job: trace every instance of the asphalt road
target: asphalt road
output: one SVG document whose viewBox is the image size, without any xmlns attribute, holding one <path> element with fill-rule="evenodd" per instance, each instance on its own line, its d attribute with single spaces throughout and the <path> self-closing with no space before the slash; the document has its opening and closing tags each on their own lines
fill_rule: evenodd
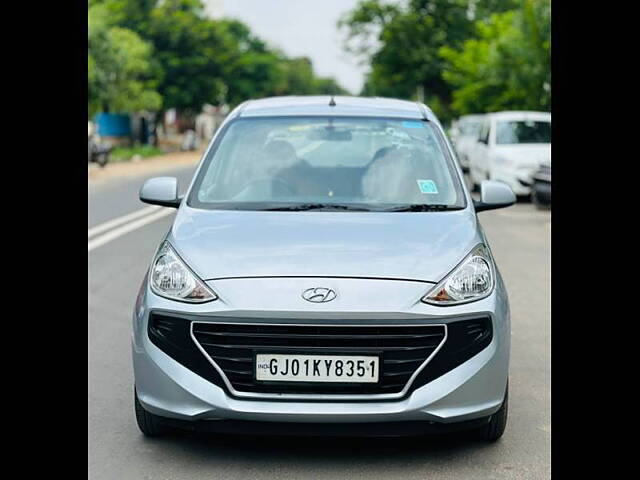
<svg viewBox="0 0 640 480">
<path fill-rule="evenodd" d="M 138 192 L 144 181 L 156 175 L 148 174 L 116 179 L 110 179 L 91 182 L 89 190 L 89 215 L 88 224 L 90 228 L 112 219 L 135 211 L 144 207 L 142 203 L 138 201 Z M 178 180 L 178 187 L 181 193 L 187 189 L 195 170 L 195 166 L 187 166 L 166 171 L 156 174 L 164 176 L 175 176 Z"/>
<path fill-rule="evenodd" d="M 147 439 L 138 431 L 133 412 L 133 379 L 130 350 L 131 314 L 137 290 L 159 241 L 170 226 L 173 213 L 89 251 L 89 472 L 91 480 L 112 479 L 183 479 L 332 478 L 475 479 L 550 479 L 550 213 L 537 211 L 532 204 L 522 203 L 507 209 L 481 213 L 480 218 L 489 237 L 496 260 L 505 279 L 511 301 L 512 333 L 509 420 L 503 439 L 494 444 L 484 444 L 465 437 L 438 439 L 319 439 L 207 436 L 184 433 L 160 439 Z M 137 199 L 137 191 L 144 178 L 111 181 L 89 189 L 90 227 L 144 207 Z M 192 171 L 191 167 L 175 171 L 185 189 Z"/>
</svg>

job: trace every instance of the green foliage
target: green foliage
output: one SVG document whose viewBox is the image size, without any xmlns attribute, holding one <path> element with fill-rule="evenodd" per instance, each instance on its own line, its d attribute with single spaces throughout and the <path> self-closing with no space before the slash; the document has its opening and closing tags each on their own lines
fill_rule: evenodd
<svg viewBox="0 0 640 480">
<path fill-rule="evenodd" d="M 396 5 L 383 4 L 378 0 L 361 0 L 357 7 L 343 16 L 338 22 L 338 28 L 347 30 L 347 37 L 345 43 L 345 50 L 350 53 L 360 58 L 367 64 L 370 56 L 375 52 L 373 39 L 378 35 L 381 29 L 400 15 L 401 11 Z"/>
<path fill-rule="evenodd" d="M 233 39 L 226 35 L 221 25 L 216 22 L 200 18 L 201 3 L 196 0 L 165 0 L 157 5 L 150 13 L 147 30 L 141 33 L 152 42 L 156 49 L 156 57 L 164 74 L 159 90 L 167 107 L 182 110 L 199 110 L 202 104 L 211 102 L 220 96 L 224 77 L 225 64 L 233 54 Z"/>
<path fill-rule="evenodd" d="M 372 66 L 361 94 L 417 99 L 420 94 L 442 120 L 447 121 L 455 114 L 486 111 L 497 108 L 547 108 L 549 93 L 542 85 L 550 82 L 549 68 L 550 0 L 410 0 L 401 6 L 387 4 L 380 0 L 362 0 L 357 7 L 342 18 L 337 25 L 347 32 L 345 49 Z"/>
<path fill-rule="evenodd" d="M 318 77 L 314 74 L 311 61 L 305 57 L 289 58 L 279 61 L 277 65 L 278 71 L 278 77 L 276 82 L 270 89 L 270 95 L 285 95 L 289 94 L 298 95 L 327 94 L 343 94 L 348 93 L 332 78 Z"/>
<path fill-rule="evenodd" d="M 161 149 L 148 145 L 139 145 L 132 147 L 118 147 L 113 149 L 110 155 L 110 161 L 115 162 L 129 161 L 133 157 L 137 155 L 143 158 L 146 158 L 161 155 L 165 153 Z"/>
<path fill-rule="evenodd" d="M 457 114 L 515 109 L 548 110 L 550 105 L 550 0 L 525 0 L 521 9 L 491 16 L 489 20 L 476 23 L 477 37 L 466 41 L 460 49 L 445 47 L 439 52 L 449 65 L 443 76 L 454 88 L 452 107 Z"/>
<path fill-rule="evenodd" d="M 339 85 L 335 79 L 331 77 L 316 77 L 313 83 L 313 90 L 309 93 L 319 95 L 323 94 L 342 95 L 349 95 L 350 93 Z"/>
<path fill-rule="evenodd" d="M 161 106 L 162 100 L 155 88 L 154 70 L 151 59 L 152 53 L 152 46 L 133 31 L 115 26 L 111 26 L 108 20 L 108 12 L 99 5 L 90 8 L 88 74 L 90 114 L 107 109 L 113 112 L 124 112 L 140 110 L 158 110 Z"/>
<path fill-rule="evenodd" d="M 234 105 L 251 98 L 275 95 L 325 93 L 345 93 L 333 79 L 316 77 L 309 60 L 305 58 L 288 58 L 283 53 L 271 48 L 252 34 L 247 26 L 237 20 L 213 20 L 203 16 L 203 6 L 201 0 L 90 0 L 90 23 L 102 22 L 108 26 L 134 32 L 154 49 L 146 72 L 151 72 L 162 101 L 162 108 L 173 108 L 192 113 L 198 112 L 204 103 L 218 104 L 224 101 Z M 96 98 L 102 96 L 109 83 L 101 73 L 91 66 L 96 63 L 95 54 L 90 48 L 90 92 L 96 92 L 90 99 L 91 105 L 100 105 Z M 107 38 L 94 36 L 95 49 L 101 49 Z M 139 66 L 139 59 L 133 63 Z"/>
<path fill-rule="evenodd" d="M 89 4 L 90 10 L 93 6 L 100 5 L 112 25 L 117 25 L 135 31 L 145 30 L 150 13 L 159 0 L 89 0 Z M 90 23 L 93 15 L 90 11 L 89 17 Z"/>
</svg>

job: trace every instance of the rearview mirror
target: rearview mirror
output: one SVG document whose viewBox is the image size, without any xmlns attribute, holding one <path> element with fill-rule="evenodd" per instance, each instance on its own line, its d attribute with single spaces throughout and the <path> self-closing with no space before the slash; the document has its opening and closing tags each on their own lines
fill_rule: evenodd
<svg viewBox="0 0 640 480">
<path fill-rule="evenodd" d="M 337 129 L 329 127 L 322 127 L 318 128 L 315 128 L 309 131 L 306 137 L 310 140 L 335 141 L 350 141 L 352 137 L 351 131 L 343 129 Z"/>
<path fill-rule="evenodd" d="M 140 189 L 139 197 L 142 202 L 154 205 L 158 205 L 167 207 L 178 208 L 181 202 L 182 198 L 178 197 L 178 186 L 176 177 L 156 177 L 147 180 Z"/>
<path fill-rule="evenodd" d="M 510 187 L 506 184 L 502 182 L 489 180 L 485 180 L 481 182 L 480 190 L 481 200 L 479 201 L 474 201 L 474 205 L 476 212 L 502 208 L 513 205 L 516 201 L 516 196 Z"/>
</svg>

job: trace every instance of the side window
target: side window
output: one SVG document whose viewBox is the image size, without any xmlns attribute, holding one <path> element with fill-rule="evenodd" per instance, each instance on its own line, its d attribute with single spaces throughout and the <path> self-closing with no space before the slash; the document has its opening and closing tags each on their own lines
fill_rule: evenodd
<svg viewBox="0 0 640 480">
<path fill-rule="evenodd" d="M 485 144 L 489 145 L 490 134 L 491 130 L 491 124 L 490 122 L 486 124 L 486 134 L 483 141 L 484 141 Z"/>
<path fill-rule="evenodd" d="M 489 136 L 489 123 L 483 123 L 480 129 L 479 133 L 478 140 L 482 143 L 488 144 Z"/>
</svg>

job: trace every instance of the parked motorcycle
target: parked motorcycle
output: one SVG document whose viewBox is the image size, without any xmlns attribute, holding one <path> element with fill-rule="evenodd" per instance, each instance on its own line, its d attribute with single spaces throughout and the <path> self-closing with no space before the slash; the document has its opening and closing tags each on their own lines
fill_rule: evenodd
<svg viewBox="0 0 640 480">
<path fill-rule="evenodd" d="M 92 123 L 89 123 L 88 140 L 88 159 L 89 163 L 94 162 L 103 167 L 108 163 L 112 147 L 108 142 L 101 142 L 98 136 L 93 133 Z"/>
</svg>

